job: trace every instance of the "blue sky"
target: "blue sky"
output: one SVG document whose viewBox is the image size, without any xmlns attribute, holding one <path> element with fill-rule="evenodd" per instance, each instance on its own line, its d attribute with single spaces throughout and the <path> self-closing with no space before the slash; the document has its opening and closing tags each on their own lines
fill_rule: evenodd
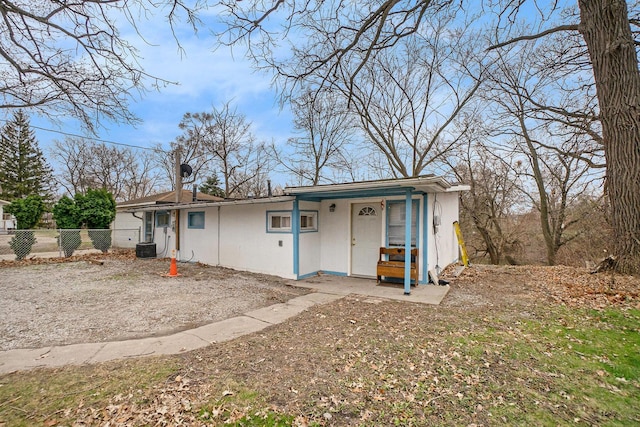
<svg viewBox="0 0 640 427">
<path fill-rule="evenodd" d="M 183 48 L 182 54 L 163 16 L 138 24 L 146 42 L 128 28 L 123 29 L 123 36 L 128 39 L 138 48 L 142 67 L 149 74 L 177 83 L 164 88 L 160 92 L 152 91 L 145 94 L 143 98 L 131 104 L 130 108 L 143 122 L 136 126 L 104 122 L 105 129 L 98 129 L 97 138 L 136 146 L 147 147 L 160 143 L 168 147 L 169 142 L 181 133 L 178 124 L 186 112 L 205 112 L 229 102 L 253 124 L 253 131 L 259 141 L 283 143 L 292 135 L 292 118 L 288 109 L 282 110 L 278 103 L 276 90 L 272 87 L 270 76 L 254 71 L 242 52 L 223 47 L 214 50 L 214 38 L 204 26 L 196 35 L 186 27 L 179 29 L 180 42 Z M 31 120 L 40 146 L 47 156 L 54 140 L 64 140 L 64 135 L 36 128 L 51 129 L 76 134 L 82 134 L 78 121 L 71 118 L 63 123 L 52 123 L 45 118 L 33 116 Z"/>
</svg>

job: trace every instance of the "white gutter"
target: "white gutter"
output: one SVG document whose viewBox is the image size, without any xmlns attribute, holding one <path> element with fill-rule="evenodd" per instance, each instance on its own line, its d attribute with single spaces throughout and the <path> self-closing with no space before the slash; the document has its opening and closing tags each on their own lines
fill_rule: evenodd
<svg viewBox="0 0 640 427">
<path fill-rule="evenodd" d="M 394 188 L 411 187 L 418 187 L 430 185 L 436 185 L 442 188 L 442 190 L 446 190 L 452 186 L 447 180 L 442 177 L 436 176 L 430 176 L 428 177 L 423 177 L 399 179 L 395 179 L 376 181 L 368 181 L 340 184 L 330 184 L 302 187 L 286 187 L 284 190 L 285 194 L 293 195 L 310 194 L 318 192 L 331 192 L 350 191 Z"/>
<path fill-rule="evenodd" d="M 260 204 L 274 203 L 291 201 L 295 199 L 295 197 L 289 196 L 275 196 L 277 197 L 263 198 L 232 200 L 186 203 L 176 204 L 174 203 L 158 205 L 141 205 L 138 210 L 132 207 L 122 211 L 126 213 L 139 211 L 141 207 L 146 211 L 175 210 L 180 210 L 211 207 L 222 206 L 245 205 Z"/>
<path fill-rule="evenodd" d="M 470 185 L 464 184 L 455 184 L 446 190 L 446 192 L 453 192 L 470 191 L 471 189 Z"/>
</svg>

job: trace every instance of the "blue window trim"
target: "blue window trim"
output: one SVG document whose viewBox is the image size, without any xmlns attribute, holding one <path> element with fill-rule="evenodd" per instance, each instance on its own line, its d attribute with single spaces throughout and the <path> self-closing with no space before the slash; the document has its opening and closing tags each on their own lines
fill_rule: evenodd
<svg viewBox="0 0 640 427">
<path fill-rule="evenodd" d="M 315 227 L 312 229 L 303 229 L 300 225 L 300 233 L 309 233 L 318 232 L 319 230 L 319 211 L 317 210 L 300 210 L 300 216 L 307 214 L 315 214 Z"/>
<path fill-rule="evenodd" d="M 156 211 L 154 222 L 155 226 L 159 228 L 166 228 L 170 226 L 171 220 L 171 215 L 169 211 L 167 210 L 158 210 L 160 211 Z M 162 224 L 162 225 L 158 223 L 158 217 L 160 214 L 164 214 L 168 216 L 168 219 L 167 224 Z"/>
<path fill-rule="evenodd" d="M 188 212 L 187 224 L 189 229 L 205 229 L 205 212 L 203 211 L 195 211 L 193 212 Z M 194 226 L 191 224 L 192 220 L 192 218 L 196 215 L 201 215 L 202 217 L 202 226 Z"/>
<path fill-rule="evenodd" d="M 266 213 L 266 233 L 283 234 L 291 234 L 293 229 L 293 214 L 291 210 L 267 210 Z M 291 219 L 290 223 L 292 223 L 290 227 L 286 229 L 271 229 L 270 221 L 270 217 L 275 214 L 282 216 L 289 216 Z"/>
</svg>

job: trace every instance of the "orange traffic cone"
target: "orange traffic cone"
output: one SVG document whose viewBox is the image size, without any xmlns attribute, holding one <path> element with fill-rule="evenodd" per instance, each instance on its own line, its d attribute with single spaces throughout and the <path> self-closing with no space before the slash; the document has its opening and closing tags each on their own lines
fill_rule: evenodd
<svg viewBox="0 0 640 427">
<path fill-rule="evenodd" d="M 171 260 L 170 269 L 168 274 L 164 275 L 166 277 L 175 277 L 179 276 L 179 274 L 177 270 L 177 262 L 175 256 L 175 250 L 173 250 Z"/>
</svg>

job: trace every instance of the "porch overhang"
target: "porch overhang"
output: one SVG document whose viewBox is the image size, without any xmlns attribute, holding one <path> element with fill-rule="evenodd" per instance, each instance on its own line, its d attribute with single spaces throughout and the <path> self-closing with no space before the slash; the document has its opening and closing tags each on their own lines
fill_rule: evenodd
<svg viewBox="0 0 640 427">
<path fill-rule="evenodd" d="M 335 199 L 377 197 L 406 196 L 408 190 L 413 194 L 424 194 L 438 192 L 446 192 L 457 186 L 450 183 L 442 177 L 431 175 L 421 177 L 357 182 L 352 183 L 294 187 L 287 187 L 283 190 L 286 195 L 295 196 L 298 200 L 313 201 L 319 201 L 327 199 Z"/>
</svg>

